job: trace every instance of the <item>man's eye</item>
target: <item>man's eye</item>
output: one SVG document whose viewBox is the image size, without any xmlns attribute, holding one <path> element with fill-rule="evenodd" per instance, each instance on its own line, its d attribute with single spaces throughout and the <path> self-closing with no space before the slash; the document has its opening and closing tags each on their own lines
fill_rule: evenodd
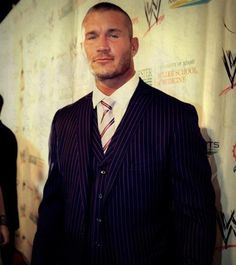
<svg viewBox="0 0 236 265">
<path fill-rule="evenodd" d="M 116 34 L 110 34 L 110 37 L 113 38 L 118 38 L 120 37 Z"/>
<path fill-rule="evenodd" d="M 89 35 L 87 36 L 86 37 L 87 40 L 92 40 L 96 38 L 96 35 Z"/>
</svg>

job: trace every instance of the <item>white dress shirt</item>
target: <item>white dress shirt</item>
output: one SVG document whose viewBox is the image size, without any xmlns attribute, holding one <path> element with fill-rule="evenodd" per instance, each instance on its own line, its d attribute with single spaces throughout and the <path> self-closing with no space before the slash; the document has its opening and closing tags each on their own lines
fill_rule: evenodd
<svg viewBox="0 0 236 265">
<path fill-rule="evenodd" d="M 92 98 L 94 110 L 97 106 L 97 111 L 98 127 L 100 132 L 100 123 L 103 113 L 103 109 L 100 103 L 102 99 L 109 98 L 107 97 L 112 98 L 115 102 L 115 104 L 112 111 L 115 121 L 115 129 L 117 128 L 124 115 L 129 103 L 132 96 L 134 92 L 137 87 L 139 81 L 139 77 L 136 73 L 129 81 L 115 91 L 112 95 L 108 96 L 104 94 L 95 86 L 93 90 L 93 94 Z"/>
</svg>

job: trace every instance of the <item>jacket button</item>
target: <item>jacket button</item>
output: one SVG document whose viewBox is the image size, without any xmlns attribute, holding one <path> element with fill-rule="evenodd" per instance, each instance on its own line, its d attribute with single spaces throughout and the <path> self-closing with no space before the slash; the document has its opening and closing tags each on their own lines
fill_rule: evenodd
<svg viewBox="0 0 236 265">
<path fill-rule="evenodd" d="M 102 222 L 102 219 L 98 218 L 96 218 L 97 222 L 100 223 Z"/>
<path fill-rule="evenodd" d="M 100 172 L 103 176 L 104 174 L 105 176 L 106 172 L 105 170 L 101 170 Z"/>
</svg>

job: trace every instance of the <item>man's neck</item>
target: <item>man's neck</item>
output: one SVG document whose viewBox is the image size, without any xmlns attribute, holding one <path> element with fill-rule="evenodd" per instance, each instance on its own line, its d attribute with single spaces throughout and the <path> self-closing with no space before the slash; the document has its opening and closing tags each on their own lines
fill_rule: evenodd
<svg viewBox="0 0 236 265">
<path fill-rule="evenodd" d="M 126 83 L 134 76 L 135 72 L 134 70 L 133 73 L 129 75 L 125 78 L 119 78 L 119 77 L 112 79 L 101 80 L 97 79 L 95 80 L 97 88 L 104 94 L 108 96 L 109 96 L 115 92 L 118 89 Z"/>
</svg>

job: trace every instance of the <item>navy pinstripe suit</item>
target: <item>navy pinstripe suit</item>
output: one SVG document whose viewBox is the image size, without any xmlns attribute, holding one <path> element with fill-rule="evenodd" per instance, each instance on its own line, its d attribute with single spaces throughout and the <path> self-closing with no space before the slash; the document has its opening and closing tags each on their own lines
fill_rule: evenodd
<svg viewBox="0 0 236 265">
<path fill-rule="evenodd" d="M 196 111 L 191 105 L 181 102 L 146 84 L 141 80 L 130 102 L 126 113 L 116 131 L 107 152 L 103 155 L 97 124 L 96 113 L 92 106 L 92 97 L 91 93 L 78 101 L 58 111 L 53 119 L 50 141 L 50 163 L 49 176 L 45 186 L 43 199 L 39 209 L 38 229 L 35 237 L 32 255 L 32 265 L 63 264 L 72 265 L 161 265 L 165 264 L 180 265 L 210 265 L 215 242 L 215 219 L 214 196 L 210 178 L 211 174 L 206 152 L 206 145 L 199 130 Z"/>
</svg>

